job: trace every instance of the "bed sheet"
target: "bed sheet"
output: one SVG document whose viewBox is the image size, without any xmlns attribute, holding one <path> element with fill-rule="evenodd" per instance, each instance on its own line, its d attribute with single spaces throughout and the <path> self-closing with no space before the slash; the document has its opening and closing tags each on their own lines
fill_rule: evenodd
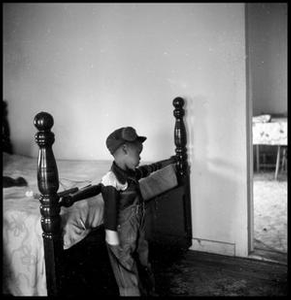
<svg viewBox="0 0 291 300">
<path fill-rule="evenodd" d="M 36 178 L 37 170 L 37 159 L 18 155 L 10 155 L 3 152 L 3 175 L 14 178 L 21 177 L 25 178 L 28 183 L 28 187 L 11 187 L 3 189 L 3 274 L 2 287 L 4 294 L 11 294 L 15 296 L 43 296 L 47 295 L 46 286 L 44 256 L 42 234 L 40 222 L 39 200 L 33 197 L 33 193 L 38 193 Z M 69 208 L 61 208 L 64 243 L 64 249 L 67 249 L 84 238 L 90 232 L 90 228 L 99 226 L 103 221 L 103 198 L 99 196 L 80 201 Z M 60 185 L 59 191 L 74 187 L 83 187 L 89 184 L 98 183 L 103 175 L 108 171 L 111 165 L 111 161 L 82 161 L 61 160 L 57 161 Z"/>
</svg>

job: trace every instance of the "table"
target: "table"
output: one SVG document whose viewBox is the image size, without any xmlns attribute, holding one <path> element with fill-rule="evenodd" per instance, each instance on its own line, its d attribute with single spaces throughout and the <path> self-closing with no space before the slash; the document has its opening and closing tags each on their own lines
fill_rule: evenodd
<svg viewBox="0 0 291 300">
<path fill-rule="evenodd" d="M 253 145 L 256 145 L 257 169 L 258 171 L 260 167 L 259 156 L 259 145 L 273 145 L 278 147 L 277 152 L 276 166 L 275 175 L 276 180 L 278 175 L 279 170 L 280 160 L 281 146 L 288 146 L 287 135 L 287 118 L 273 118 L 268 122 L 256 122 L 255 116 L 253 119 L 253 124 L 252 128 L 253 132 Z M 286 149 L 284 149 L 283 159 L 286 159 Z"/>
</svg>

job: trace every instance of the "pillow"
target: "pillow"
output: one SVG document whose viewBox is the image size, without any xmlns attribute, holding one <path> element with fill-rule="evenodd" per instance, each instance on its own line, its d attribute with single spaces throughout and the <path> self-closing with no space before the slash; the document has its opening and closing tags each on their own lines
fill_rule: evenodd
<svg viewBox="0 0 291 300">
<path fill-rule="evenodd" d="M 75 202 L 71 207 L 62 207 L 61 210 L 62 221 L 63 235 L 63 247 L 65 250 L 68 249 L 83 239 L 88 235 L 92 228 L 96 228 L 103 223 L 103 218 L 104 204 L 103 199 L 101 193 L 99 195 L 79 201 Z"/>
<path fill-rule="evenodd" d="M 177 186 L 178 185 L 175 168 L 174 163 L 152 173 L 148 176 L 144 178 L 140 179 L 139 184 L 140 182 L 140 187 L 141 193 L 144 199 L 144 200 L 148 200 L 156 196 L 157 196 L 166 191 Z"/>
</svg>

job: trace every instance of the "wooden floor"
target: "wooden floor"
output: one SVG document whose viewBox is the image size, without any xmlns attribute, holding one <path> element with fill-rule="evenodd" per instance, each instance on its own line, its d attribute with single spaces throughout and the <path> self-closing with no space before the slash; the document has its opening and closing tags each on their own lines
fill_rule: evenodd
<svg viewBox="0 0 291 300">
<path fill-rule="evenodd" d="M 250 259 L 237 258 L 199 252 L 189 250 L 185 252 L 159 247 L 150 249 L 151 257 L 156 280 L 156 290 L 158 295 L 166 297 L 177 296 L 287 296 L 287 265 L 283 264 Z M 118 291 L 109 263 L 105 247 L 98 246 L 98 250 L 90 243 L 86 253 L 80 253 L 77 246 L 70 254 L 68 265 L 75 264 L 74 271 L 67 276 L 65 281 L 64 292 L 65 296 L 84 296 L 88 295 L 105 296 L 118 296 Z M 84 257 L 83 262 L 76 267 L 77 257 L 81 255 Z"/>
<path fill-rule="evenodd" d="M 158 294 L 162 296 L 259 296 L 287 296 L 287 265 L 256 260 L 230 257 L 193 251 L 189 251 L 173 260 L 165 263 L 157 262 L 156 279 L 158 283 Z"/>
<path fill-rule="evenodd" d="M 286 252 L 280 251 L 271 247 L 270 247 L 264 243 L 262 243 L 262 241 L 255 239 L 254 242 L 254 251 L 248 256 L 251 258 L 268 261 L 275 262 L 287 265 L 288 263 L 288 253 Z"/>
</svg>

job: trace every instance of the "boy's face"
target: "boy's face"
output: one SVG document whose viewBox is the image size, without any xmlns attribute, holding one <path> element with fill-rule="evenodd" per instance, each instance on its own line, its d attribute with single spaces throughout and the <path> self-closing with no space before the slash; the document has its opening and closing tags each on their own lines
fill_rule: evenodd
<svg viewBox="0 0 291 300">
<path fill-rule="evenodd" d="M 127 143 L 127 152 L 125 155 L 125 163 L 127 168 L 133 170 L 138 166 L 141 158 L 140 159 L 140 154 L 142 151 L 143 147 L 142 143 L 138 142 L 134 143 Z"/>
</svg>

